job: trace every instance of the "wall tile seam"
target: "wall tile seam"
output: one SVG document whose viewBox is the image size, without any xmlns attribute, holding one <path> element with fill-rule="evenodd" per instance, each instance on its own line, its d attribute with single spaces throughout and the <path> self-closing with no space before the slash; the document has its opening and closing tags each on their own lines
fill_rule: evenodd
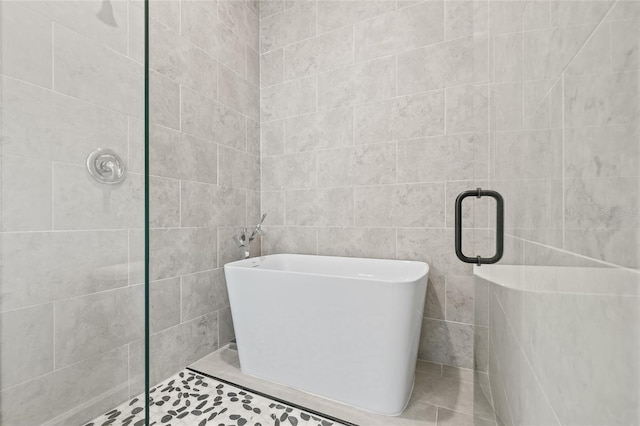
<svg viewBox="0 0 640 426">
<path fill-rule="evenodd" d="M 177 32 L 173 29 L 169 27 L 162 22 L 153 19 L 153 24 L 157 25 L 161 25 L 165 30 L 171 32 L 175 39 L 179 39 L 191 45 L 190 47 L 194 48 L 204 54 L 211 59 L 224 65 L 228 67 L 223 61 L 204 48 L 195 43 L 187 36 L 183 34 Z M 155 68 L 154 64 L 152 59 L 150 66 L 150 71 L 158 72 Z M 242 55 L 242 60 L 246 60 L 246 49 L 243 49 Z M 244 46 L 252 47 L 246 43 L 243 43 Z M 242 76 L 242 75 L 235 71 L 238 75 Z M 247 76 L 243 76 L 246 80 Z M 141 64 L 135 61 L 137 64 Z M 246 63 L 245 68 L 246 70 Z"/>
<path fill-rule="evenodd" d="M 207 313 L 202 314 L 197 317 L 190 318 L 186 318 L 176 325 L 182 325 L 187 323 L 195 319 L 209 315 L 216 314 L 219 320 L 220 312 L 223 310 L 230 308 L 230 305 L 225 305 L 215 309 L 211 310 L 206 312 Z M 164 329 L 160 331 L 164 331 L 168 329 Z M 218 329 L 220 328 L 218 323 Z"/>
<path fill-rule="evenodd" d="M 290 192 L 311 191 L 337 189 L 349 189 L 353 188 L 358 189 L 369 189 L 381 187 L 398 187 L 407 186 L 430 185 L 434 186 L 449 183 L 464 183 L 473 182 L 475 179 L 464 179 L 462 180 L 447 180 L 423 181 L 388 183 L 381 183 L 361 185 L 356 184 L 336 186 L 324 186 L 301 188 L 267 188 L 264 192 L 283 191 Z"/>
<path fill-rule="evenodd" d="M 84 363 L 90 360 L 102 357 L 112 352 L 118 351 L 122 348 L 126 347 L 139 340 L 134 340 L 134 341 L 126 343 L 106 351 L 72 363 L 49 371 L 48 372 L 13 385 L 9 387 L 0 390 L 0 394 L 10 391 L 14 390 L 14 389 L 27 384 L 30 382 L 36 381 L 48 376 L 52 376 L 57 373 L 63 370 L 69 369 L 75 367 L 79 364 Z"/>
<path fill-rule="evenodd" d="M 475 328 L 483 329 L 487 329 L 490 327 L 487 325 L 478 325 L 474 323 L 467 323 L 458 321 L 454 321 L 446 319 L 436 318 L 424 317 L 423 315 L 423 319 L 428 319 L 428 320 L 441 322 L 454 324 L 468 326 Z M 475 336 L 475 331 L 474 334 Z"/>
<path fill-rule="evenodd" d="M 228 71 L 232 73 L 236 76 L 240 78 L 254 88 L 260 90 L 260 88 L 259 84 L 257 85 L 253 82 L 245 75 L 241 74 L 228 66 L 219 60 L 214 58 L 214 59 L 217 63 L 218 70 L 217 75 L 219 81 L 219 74 L 220 76 L 219 67 L 221 66 L 225 68 L 227 72 Z M 248 65 L 249 64 L 245 64 L 245 69 Z M 246 46 L 249 47 L 251 46 Z"/>
<path fill-rule="evenodd" d="M 129 117 L 139 119 L 143 119 L 143 110 L 140 116 L 135 116 L 122 111 L 113 109 L 103 105 L 87 100 L 79 98 L 60 92 L 54 90 L 50 88 L 45 87 L 11 76 L 4 74 L 0 74 L 3 79 L 7 79 L 12 80 L 19 83 L 40 89 L 59 96 L 79 102 L 91 105 L 112 113 L 118 114 L 125 117 Z"/>
</svg>

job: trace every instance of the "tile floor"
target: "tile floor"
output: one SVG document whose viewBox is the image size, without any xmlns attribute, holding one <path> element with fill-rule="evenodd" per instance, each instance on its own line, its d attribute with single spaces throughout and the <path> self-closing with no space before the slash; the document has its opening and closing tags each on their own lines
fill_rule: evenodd
<svg viewBox="0 0 640 426">
<path fill-rule="evenodd" d="M 409 405 L 403 414 L 397 417 L 382 416 L 366 412 L 293 389 L 243 374 L 240 370 L 237 352 L 226 346 L 189 366 L 194 369 L 274 396 L 328 415 L 364 426 L 469 426 L 496 426 L 496 421 L 490 398 L 484 395 L 490 395 L 487 375 L 483 373 L 420 361 L 417 366 L 415 387 Z"/>
</svg>

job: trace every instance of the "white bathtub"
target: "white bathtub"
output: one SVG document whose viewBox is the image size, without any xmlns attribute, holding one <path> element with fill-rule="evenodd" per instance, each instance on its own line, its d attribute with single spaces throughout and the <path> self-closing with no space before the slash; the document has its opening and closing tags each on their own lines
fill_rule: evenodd
<svg viewBox="0 0 640 426">
<path fill-rule="evenodd" d="M 421 262 L 282 254 L 231 262 L 224 266 L 242 371 L 246 374 L 262 378 L 376 413 L 397 416 L 405 409 L 412 391 L 429 267 Z"/>
</svg>

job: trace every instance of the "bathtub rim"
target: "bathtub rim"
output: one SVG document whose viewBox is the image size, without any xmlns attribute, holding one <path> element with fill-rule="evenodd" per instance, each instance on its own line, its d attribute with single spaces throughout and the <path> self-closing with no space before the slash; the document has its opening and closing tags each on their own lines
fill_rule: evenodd
<svg viewBox="0 0 640 426">
<path fill-rule="evenodd" d="M 387 277 L 379 277 L 356 276 L 345 274 L 341 275 L 328 273 L 324 271 L 312 272 L 305 272 L 281 269 L 265 268 L 259 269 L 264 272 L 275 273 L 283 273 L 303 276 L 324 277 L 347 279 L 362 281 L 369 281 L 378 283 L 393 284 L 406 284 L 415 283 L 428 276 L 431 268 L 427 262 L 406 260 L 354 257 L 305 254 L 283 253 L 278 254 L 272 254 L 234 261 L 225 264 L 224 269 L 252 270 L 256 268 L 256 263 L 264 258 L 285 256 L 290 257 L 325 258 L 351 260 L 364 260 L 370 262 L 391 262 L 395 263 L 416 265 L 420 268 L 415 274 L 408 278 L 398 278 L 394 279 Z"/>
</svg>

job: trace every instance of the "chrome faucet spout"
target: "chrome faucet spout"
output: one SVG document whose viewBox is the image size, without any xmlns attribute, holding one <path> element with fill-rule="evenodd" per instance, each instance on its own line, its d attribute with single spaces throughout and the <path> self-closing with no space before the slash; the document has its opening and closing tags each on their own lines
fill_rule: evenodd
<svg viewBox="0 0 640 426">
<path fill-rule="evenodd" d="M 244 249 L 244 258 L 250 258 L 250 243 L 259 236 L 265 235 L 265 231 L 262 229 L 262 225 L 267 215 L 268 214 L 264 213 L 261 218 L 260 222 L 254 228 L 249 236 L 246 226 L 242 231 L 240 235 L 235 235 L 232 237 L 238 246 L 240 248 Z"/>
</svg>

